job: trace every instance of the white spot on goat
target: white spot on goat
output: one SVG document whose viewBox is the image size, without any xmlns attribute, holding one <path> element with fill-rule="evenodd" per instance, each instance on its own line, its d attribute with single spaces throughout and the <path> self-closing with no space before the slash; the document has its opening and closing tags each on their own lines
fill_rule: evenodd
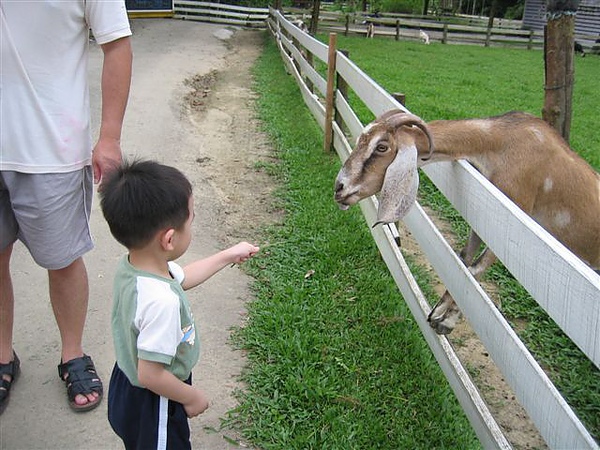
<svg viewBox="0 0 600 450">
<path fill-rule="evenodd" d="M 529 130 L 541 144 L 542 143 L 545 141 L 544 131 L 540 130 L 539 128 L 535 126 L 532 126 L 528 128 Z"/>
<path fill-rule="evenodd" d="M 547 193 L 551 191 L 553 187 L 553 180 L 550 178 L 546 178 L 544 181 L 543 190 L 546 194 Z"/>
<path fill-rule="evenodd" d="M 569 225 L 571 221 L 571 217 L 570 212 L 566 210 L 562 210 L 557 212 L 554 218 L 554 221 L 557 227 L 561 228 L 565 228 Z"/>
<path fill-rule="evenodd" d="M 474 126 L 483 132 L 490 132 L 493 128 L 493 124 L 488 120 L 487 120 L 476 119 L 471 121 Z"/>
</svg>

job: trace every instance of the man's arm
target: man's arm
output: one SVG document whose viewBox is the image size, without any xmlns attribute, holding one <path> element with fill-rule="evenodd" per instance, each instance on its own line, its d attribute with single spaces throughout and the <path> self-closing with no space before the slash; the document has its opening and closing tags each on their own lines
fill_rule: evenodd
<svg viewBox="0 0 600 450">
<path fill-rule="evenodd" d="M 120 143 L 122 127 L 130 89 L 132 66 L 132 51 L 130 37 L 124 37 L 114 41 L 101 45 L 104 56 L 101 85 L 102 93 L 102 111 L 99 138 L 94 148 L 92 159 L 94 174 L 94 182 L 98 184 L 106 173 L 121 163 L 122 157 Z"/>
</svg>

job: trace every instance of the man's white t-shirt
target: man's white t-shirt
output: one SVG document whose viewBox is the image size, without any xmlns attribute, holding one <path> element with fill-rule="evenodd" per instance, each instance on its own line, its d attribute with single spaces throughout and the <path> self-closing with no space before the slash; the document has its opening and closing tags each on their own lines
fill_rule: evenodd
<svg viewBox="0 0 600 450">
<path fill-rule="evenodd" d="M 0 52 L 0 169 L 29 173 L 61 173 L 74 171 L 91 164 L 92 139 L 90 123 L 91 119 L 88 88 L 88 49 L 90 28 L 98 44 L 104 44 L 132 34 L 123 0 L 43 0 L 39 1 L 13 0 L 0 3 L 1 27 Z"/>
</svg>

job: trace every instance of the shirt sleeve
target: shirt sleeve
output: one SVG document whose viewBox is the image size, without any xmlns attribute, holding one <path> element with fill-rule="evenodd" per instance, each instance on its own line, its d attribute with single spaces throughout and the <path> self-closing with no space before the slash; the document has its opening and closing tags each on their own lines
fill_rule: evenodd
<svg viewBox="0 0 600 450">
<path fill-rule="evenodd" d="M 98 44 L 102 45 L 132 34 L 124 0 L 114 0 L 110 1 L 102 0 L 85 0 L 86 7 L 85 14 L 86 20 L 91 29 L 95 39 Z"/>
<path fill-rule="evenodd" d="M 181 266 L 174 262 L 170 261 L 171 262 L 168 262 L 169 271 L 175 280 L 180 284 L 182 284 L 185 278 L 185 274 L 183 269 Z"/>
<path fill-rule="evenodd" d="M 183 336 L 181 329 L 180 306 L 179 298 L 176 293 L 172 291 L 168 283 L 156 279 L 140 277 L 138 281 L 137 291 L 138 291 L 137 307 L 134 320 L 134 325 L 139 332 L 137 340 L 138 355 L 142 359 L 170 364 L 176 353 L 179 344 Z"/>
</svg>

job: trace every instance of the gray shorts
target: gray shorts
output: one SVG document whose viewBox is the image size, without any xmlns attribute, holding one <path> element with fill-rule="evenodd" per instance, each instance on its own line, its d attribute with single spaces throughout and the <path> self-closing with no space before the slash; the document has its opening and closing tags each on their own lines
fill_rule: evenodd
<svg viewBox="0 0 600 450">
<path fill-rule="evenodd" d="M 66 267 L 93 248 L 93 244 L 89 227 L 89 219 L 93 194 L 93 182 L 91 165 L 83 169 L 67 173 L 37 174 L 27 174 L 10 171 L 0 172 L 0 249 L 3 250 L 18 239 L 25 244 L 37 264 L 46 269 L 55 270 Z"/>
</svg>

